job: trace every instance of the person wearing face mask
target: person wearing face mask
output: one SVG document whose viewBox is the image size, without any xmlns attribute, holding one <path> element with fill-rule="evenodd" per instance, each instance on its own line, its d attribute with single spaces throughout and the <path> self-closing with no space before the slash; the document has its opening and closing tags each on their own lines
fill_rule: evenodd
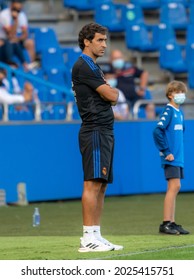
<svg viewBox="0 0 194 280">
<path fill-rule="evenodd" d="M 127 101 L 125 97 L 125 96 L 122 91 L 118 89 L 119 93 L 117 104 L 114 106 L 112 106 L 113 111 L 114 115 L 114 118 L 117 120 L 126 120 L 130 118 L 129 105 L 128 107 Z M 112 73 L 104 73 L 105 78 L 107 83 L 108 84 L 113 88 L 117 88 L 117 80 L 115 74 L 111 72 Z"/>
<path fill-rule="evenodd" d="M 113 70 L 116 75 L 118 83 L 117 88 L 121 90 L 124 94 L 131 108 L 132 109 L 136 101 L 140 99 L 146 99 L 146 92 L 148 81 L 148 72 L 135 66 L 131 64 L 131 62 L 125 60 L 124 57 L 123 53 L 119 50 L 116 49 L 112 51 L 110 56 L 111 66 Z M 155 117 L 155 107 L 153 104 L 149 104 L 145 106 L 146 117 L 150 119 L 154 119 Z M 139 84 L 137 87 L 136 81 L 137 77 L 139 80 Z"/>
<path fill-rule="evenodd" d="M 36 54 L 35 53 L 35 48 L 33 39 L 28 37 L 28 21 L 26 15 L 22 10 L 23 6 L 23 0 L 12 0 L 10 5 L 8 8 L 4 9 L 0 12 L 0 35 L 1 57 L 3 62 L 8 63 L 14 63 L 13 58 L 15 55 L 23 66 L 25 70 L 31 69 L 35 61 Z M 24 47 L 28 52 L 29 56 L 32 63 L 28 63 L 25 58 L 23 52 Z"/>
<path fill-rule="evenodd" d="M 181 186 L 180 180 L 184 178 L 184 149 L 183 142 L 184 124 L 183 115 L 180 109 L 180 105 L 184 103 L 186 97 L 187 89 L 186 85 L 183 82 L 174 80 L 167 85 L 166 92 L 166 96 L 170 102 L 166 106 L 158 122 L 156 127 L 153 132 L 154 141 L 160 153 L 161 163 L 164 170 L 165 177 L 167 181 L 167 190 L 164 201 L 163 219 L 163 223 L 159 227 L 159 233 L 172 234 L 176 235 L 179 234 L 189 234 L 189 231 L 185 230 L 182 226 L 175 223 L 175 210 L 176 198 Z"/>
</svg>

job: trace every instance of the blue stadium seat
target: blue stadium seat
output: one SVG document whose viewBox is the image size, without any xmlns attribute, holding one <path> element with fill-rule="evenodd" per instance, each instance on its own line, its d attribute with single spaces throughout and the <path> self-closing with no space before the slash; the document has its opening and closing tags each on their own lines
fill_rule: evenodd
<svg viewBox="0 0 194 280">
<path fill-rule="evenodd" d="M 122 20 L 122 7 L 111 2 L 108 2 L 104 4 L 100 4 L 96 5 L 95 10 L 95 14 L 94 19 L 95 17 L 95 22 L 104 26 L 107 27 L 110 32 L 123 32 L 124 30 L 124 28 Z"/>
<path fill-rule="evenodd" d="M 55 32 L 52 28 L 42 27 L 44 28 L 36 28 L 34 31 L 35 48 L 36 52 L 37 53 L 39 54 L 46 50 L 50 48 L 55 48 L 59 47 L 59 44 L 56 33 Z"/>
<path fill-rule="evenodd" d="M 48 89 L 45 85 L 39 84 L 37 84 L 36 88 L 39 100 L 42 102 L 44 102 L 48 101 Z"/>
<path fill-rule="evenodd" d="M 8 116 L 9 120 L 16 121 L 27 121 L 34 120 L 34 115 L 33 108 L 30 106 L 19 105 L 21 109 L 19 110 L 18 111 L 17 106 L 12 105 L 10 106 L 9 107 Z"/>
<path fill-rule="evenodd" d="M 62 105 L 56 105 L 54 106 L 53 107 L 53 113 L 50 117 L 51 119 L 60 120 L 64 120 L 66 117 L 66 110 L 64 106 Z"/>
<path fill-rule="evenodd" d="M 160 47 L 160 51 L 159 64 L 162 70 L 163 69 L 168 70 L 173 73 L 186 73 L 188 70 L 185 57 L 183 55 L 181 46 L 177 43 L 174 42 L 174 43 L 167 44 Z"/>
<path fill-rule="evenodd" d="M 168 25 L 164 23 L 160 23 L 159 25 L 155 25 L 152 27 L 153 33 L 152 37 L 153 39 L 153 43 L 155 46 L 155 47 L 159 49 L 161 47 L 159 46 L 166 45 L 168 43 L 172 43 L 176 42 L 176 35 L 174 30 L 171 25 Z"/>
<path fill-rule="evenodd" d="M 45 105 L 42 110 L 41 115 L 42 120 L 64 120 L 66 117 L 66 110 L 65 106 L 61 105 Z"/>
<path fill-rule="evenodd" d="M 96 5 L 108 3 L 106 2 L 113 2 L 113 0 L 63 0 L 63 5 L 65 8 L 69 8 L 74 9 L 78 11 L 85 11 L 94 10 L 96 6 Z"/>
<path fill-rule="evenodd" d="M 64 61 L 66 66 L 67 66 L 70 70 L 78 58 L 81 54 L 82 53 L 80 48 L 79 47 L 69 46 L 67 47 L 62 47 L 62 51 L 64 55 Z"/>
<path fill-rule="evenodd" d="M 71 87 L 71 75 L 69 70 L 68 69 L 65 71 L 55 68 L 52 68 L 50 69 L 45 72 L 47 76 L 48 81 L 56 84 L 62 86 L 66 86 L 64 85 Z"/>
<path fill-rule="evenodd" d="M 80 120 L 81 118 L 80 117 L 76 103 L 75 102 L 72 109 L 73 109 L 72 115 L 72 119 L 75 120 Z"/>
<path fill-rule="evenodd" d="M 194 24 L 194 1 L 192 2 L 190 2 L 189 7 L 189 22 L 190 24 Z"/>
<path fill-rule="evenodd" d="M 164 23 L 168 25 L 170 24 L 175 29 L 184 30 L 187 28 L 188 22 L 188 18 L 186 8 L 182 3 L 178 3 L 172 2 L 173 3 L 169 3 L 161 5 L 160 10 L 160 23 Z"/>
<path fill-rule="evenodd" d="M 138 118 L 146 118 L 146 115 L 145 106 L 140 106 L 139 109 L 138 114 Z M 148 89 L 146 89 L 144 99 L 147 100 L 152 100 L 152 95 L 150 90 Z"/>
<path fill-rule="evenodd" d="M 126 5 L 123 8 L 123 23 L 125 27 L 130 26 L 128 25 L 140 24 L 145 23 L 145 21 L 142 7 L 140 5 L 136 4 L 136 5 L 131 3 Z"/>
<path fill-rule="evenodd" d="M 86 11 L 93 10 L 94 8 L 94 4 L 92 0 L 78 0 L 80 1 L 76 0 L 63 0 L 63 6 L 67 8 L 72 8 L 77 10 L 78 11 Z"/>
<path fill-rule="evenodd" d="M 61 102 L 63 101 L 63 97 L 62 92 L 59 91 L 53 88 L 54 89 L 50 88 L 52 89 L 48 89 L 47 97 L 47 101 L 56 102 Z"/>
<path fill-rule="evenodd" d="M 191 65 L 188 69 L 188 84 L 190 89 L 194 89 L 194 65 Z"/>
<path fill-rule="evenodd" d="M 184 5 L 186 7 L 188 7 L 190 1 L 191 2 L 190 0 L 189 0 L 160 0 L 160 5 L 171 3 L 173 2 L 174 3 L 180 3 Z"/>
<path fill-rule="evenodd" d="M 74 8 L 75 4 L 76 6 L 77 0 L 63 0 L 63 6 L 66 8 Z"/>
<path fill-rule="evenodd" d="M 130 25 L 126 27 L 126 38 L 125 36 L 126 41 L 126 45 L 128 49 L 135 50 L 142 52 L 150 52 L 157 51 L 158 49 L 158 47 L 154 45 L 149 35 L 149 28 L 144 24 L 141 24 L 137 25 Z"/>
<path fill-rule="evenodd" d="M 43 51 L 41 57 L 42 63 L 42 67 L 44 71 L 46 71 L 50 69 L 56 68 L 65 71 L 65 67 L 63 54 L 61 48 L 50 48 L 48 49 Z"/>
<path fill-rule="evenodd" d="M 189 68 L 194 65 L 194 42 L 190 44 L 186 44 L 186 59 L 187 67 Z"/>
<path fill-rule="evenodd" d="M 192 24 L 189 24 L 187 29 L 186 36 L 186 59 L 188 67 L 192 64 L 194 64 L 194 23 L 190 23 Z"/>
<path fill-rule="evenodd" d="M 160 7 L 160 0 L 133 0 L 128 2 L 135 4 L 133 5 L 140 5 L 143 9 L 148 10 L 146 9 L 151 10 L 159 9 Z"/>
</svg>

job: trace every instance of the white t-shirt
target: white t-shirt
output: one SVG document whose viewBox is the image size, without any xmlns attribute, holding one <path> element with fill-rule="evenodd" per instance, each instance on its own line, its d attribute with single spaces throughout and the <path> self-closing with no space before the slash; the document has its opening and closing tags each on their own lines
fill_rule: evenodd
<svg viewBox="0 0 194 280">
<path fill-rule="evenodd" d="M 119 90 L 118 103 L 117 105 L 113 106 L 112 107 L 112 108 L 114 112 L 114 113 L 118 114 L 124 118 L 125 119 L 127 119 L 129 117 L 129 113 L 128 106 L 126 99 L 122 91 Z"/>
<path fill-rule="evenodd" d="M 5 31 L 4 30 L 5 27 L 10 27 L 12 24 L 12 19 L 11 12 L 10 8 L 6 8 L 0 12 L 0 39 L 6 39 L 7 37 L 7 35 Z M 28 27 L 28 22 L 26 14 L 22 11 L 21 11 L 18 16 L 18 24 L 17 33 L 19 34 L 21 33 L 23 29 L 27 29 Z"/>
<path fill-rule="evenodd" d="M 12 77 L 12 81 L 13 93 L 16 94 L 20 94 L 22 90 L 21 89 L 18 81 L 16 77 Z M 4 81 L 3 82 L 7 91 L 10 92 L 10 83 L 8 79 L 6 78 L 2 80 Z"/>
</svg>

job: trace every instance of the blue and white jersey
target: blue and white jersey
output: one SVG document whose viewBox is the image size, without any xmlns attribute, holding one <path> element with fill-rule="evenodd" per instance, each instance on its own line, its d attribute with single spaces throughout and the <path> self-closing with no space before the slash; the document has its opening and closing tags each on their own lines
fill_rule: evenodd
<svg viewBox="0 0 194 280">
<path fill-rule="evenodd" d="M 161 163 L 163 167 L 165 164 L 176 166 L 184 167 L 184 145 L 183 141 L 184 123 L 183 115 L 181 111 L 170 104 L 167 104 L 159 120 L 155 129 L 154 130 L 153 135 L 156 146 L 159 150 L 160 151 Z M 169 161 L 165 160 L 165 157 L 170 154 L 173 154 L 174 158 L 174 160 L 173 161 Z"/>
</svg>

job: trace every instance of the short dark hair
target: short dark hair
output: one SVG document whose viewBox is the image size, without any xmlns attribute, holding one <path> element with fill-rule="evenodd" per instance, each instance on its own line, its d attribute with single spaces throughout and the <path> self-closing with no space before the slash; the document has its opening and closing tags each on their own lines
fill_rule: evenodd
<svg viewBox="0 0 194 280">
<path fill-rule="evenodd" d="M 25 0 L 11 0 L 12 5 L 14 3 L 18 3 L 23 4 Z"/>
<path fill-rule="evenodd" d="M 87 40 L 92 41 L 95 36 L 96 33 L 105 34 L 107 34 L 108 31 L 107 28 L 96 23 L 90 23 L 86 25 L 80 30 L 78 40 L 79 46 L 81 50 L 84 50 L 85 46 L 84 41 L 84 39 L 89 39 Z"/>
</svg>

